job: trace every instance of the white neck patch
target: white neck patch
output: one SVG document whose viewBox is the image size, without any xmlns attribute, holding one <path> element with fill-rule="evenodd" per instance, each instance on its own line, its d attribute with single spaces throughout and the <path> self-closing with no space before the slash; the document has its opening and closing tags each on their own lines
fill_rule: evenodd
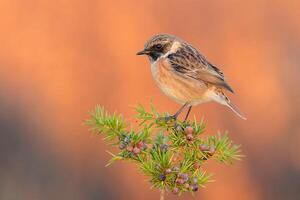
<svg viewBox="0 0 300 200">
<path fill-rule="evenodd" d="M 181 43 L 177 41 L 175 41 L 172 45 L 171 49 L 170 49 L 169 53 L 174 53 L 181 47 Z"/>
<path fill-rule="evenodd" d="M 177 41 L 176 41 L 172 44 L 171 49 L 162 57 L 166 57 L 171 54 L 177 52 L 177 50 L 181 47 L 181 43 Z"/>
</svg>

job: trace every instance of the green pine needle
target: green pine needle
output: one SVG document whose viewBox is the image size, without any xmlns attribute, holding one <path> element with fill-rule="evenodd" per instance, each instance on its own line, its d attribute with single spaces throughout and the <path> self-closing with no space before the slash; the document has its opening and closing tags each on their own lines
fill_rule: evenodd
<svg viewBox="0 0 300 200">
<path fill-rule="evenodd" d="M 97 105 L 94 110 L 90 113 L 90 117 L 86 122 L 91 132 L 95 134 L 99 134 L 103 135 L 105 141 L 112 145 L 119 145 L 119 152 L 115 154 L 108 152 L 112 157 L 106 166 L 110 165 L 116 161 L 122 160 L 131 161 L 136 164 L 145 176 L 148 177 L 152 187 L 160 190 L 173 191 L 177 194 L 181 194 L 185 192 L 189 192 L 193 193 L 198 190 L 198 187 L 204 187 L 206 183 L 211 182 L 211 175 L 204 170 L 206 162 L 213 160 L 226 164 L 232 164 L 234 160 L 239 160 L 243 157 L 240 153 L 240 145 L 236 145 L 229 138 L 227 133 L 222 134 L 219 132 L 215 135 L 204 136 L 205 130 L 205 125 L 202 119 L 199 123 L 194 117 L 193 121 L 182 122 L 178 120 L 177 122 L 164 120 L 167 113 L 160 114 L 151 101 L 150 106 L 150 111 L 148 111 L 141 105 L 134 107 L 137 113 L 136 118 L 139 123 L 138 129 L 134 130 L 127 127 L 125 122 L 121 115 L 114 114 L 110 114 L 101 106 Z"/>
</svg>

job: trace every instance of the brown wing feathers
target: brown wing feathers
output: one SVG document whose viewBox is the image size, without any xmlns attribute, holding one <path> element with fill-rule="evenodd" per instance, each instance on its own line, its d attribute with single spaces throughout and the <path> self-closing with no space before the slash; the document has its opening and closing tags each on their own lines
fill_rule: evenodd
<svg viewBox="0 0 300 200">
<path fill-rule="evenodd" d="M 233 90 L 225 80 L 222 72 L 216 67 L 208 62 L 197 50 L 187 44 L 179 48 L 177 52 L 168 55 L 168 58 L 174 70 L 180 74 L 184 76 L 192 78 L 201 81 L 224 88 L 233 93 L 235 92 Z"/>
</svg>

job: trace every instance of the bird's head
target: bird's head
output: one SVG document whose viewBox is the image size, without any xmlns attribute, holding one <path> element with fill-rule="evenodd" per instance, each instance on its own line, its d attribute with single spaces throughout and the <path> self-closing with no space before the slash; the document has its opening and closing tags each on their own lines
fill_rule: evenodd
<svg viewBox="0 0 300 200">
<path fill-rule="evenodd" d="M 158 34 L 160 35 L 156 35 L 151 38 L 146 42 L 143 50 L 138 52 L 137 55 L 146 55 L 149 57 L 150 61 L 150 62 L 154 62 L 158 59 L 166 54 L 170 51 L 172 50 L 173 45 L 176 41 L 180 41 L 181 40 L 176 37 L 171 35 L 165 34 Z"/>
</svg>

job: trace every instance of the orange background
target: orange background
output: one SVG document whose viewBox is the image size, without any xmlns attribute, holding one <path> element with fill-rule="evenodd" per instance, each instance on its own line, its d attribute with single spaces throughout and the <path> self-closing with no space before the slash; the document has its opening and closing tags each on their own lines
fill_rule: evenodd
<svg viewBox="0 0 300 200">
<path fill-rule="evenodd" d="M 126 163 L 118 163 L 108 168 L 104 167 L 110 156 L 104 150 L 109 149 L 100 138 L 92 136 L 82 122 L 88 117 L 87 112 L 97 104 L 103 105 L 110 111 L 118 111 L 130 119 L 135 114 L 131 106 L 140 103 L 147 105 L 151 97 L 160 111 L 175 112 L 179 106 L 163 95 L 152 80 L 148 59 L 134 55 L 149 37 L 158 33 L 168 33 L 176 35 L 190 42 L 196 47 L 212 62 L 223 70 L 236 95 L 229 95 L 246 115 L 249 120 L 243 122 L 228 109 L 214 103 L 198 106 L 191 113 L 199 118 L 204 115 L 209 133 L 214 133 L 218 130 L 228 130 L 232 139 L 237 143 L 242 144 L 243 152 L 248 157 L 231 167 L 212 163 L 207 169 L 215 174 L 216 182 L 210 183 L 198 193 L 195 199 L 229 199 L 233 200 L 300 199 L 300 128 L 299 124 L 300 94 L 299 86 L 300 58 L 300 26 L 299 1 L 234 0 L 222 1 L 127 1 L 39 0 L 1 0 L 0 5 L 0 199 L 18 200 L 59 199 L 69 200 L 80 199 L 141 199 L 145 200 L 158 199 L 158 192 L 150 190 L 150 186 L 145 177 L 138 173 L 134 165 Z M 180 199 L 172 195 L 168 195 L 167 199 Z M 181 199 L 191 199 L 191 195 L 184 195 Z"/>
</svg>

